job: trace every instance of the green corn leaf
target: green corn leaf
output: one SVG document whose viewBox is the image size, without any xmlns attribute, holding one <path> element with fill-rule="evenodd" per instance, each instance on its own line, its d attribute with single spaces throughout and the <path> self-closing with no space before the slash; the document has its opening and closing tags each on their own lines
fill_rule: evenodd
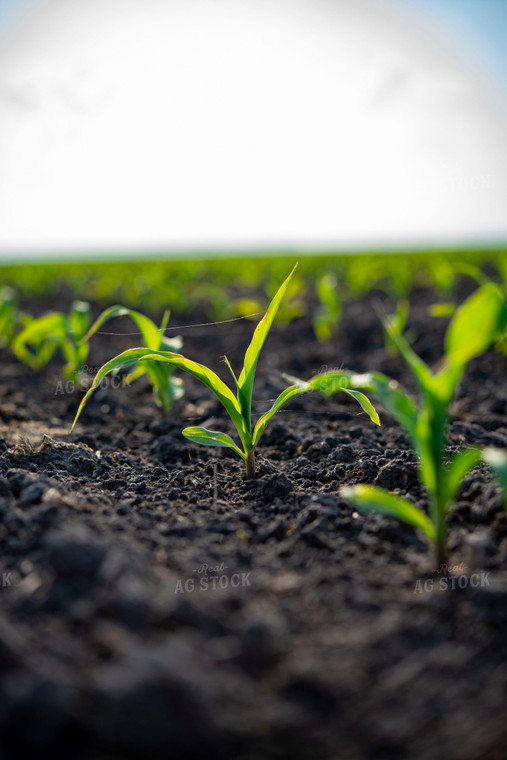
<svg viewBox="0 0 507 760">
<path fill-rule="evenodd" d="M 80 301 L 74 301 L 68 317 L 68 331 L 71 335 L 71 339 L 73 343 L 80 341 L 85 334 L 88 328 L 90 320 L 90 305 L 88 302 Z"/>
<path fill-rule="evenodd" d="M 269 422 L 276 413 L 287 403 L 293 398 L 313 389 L 311 387 L 307 387 L 292 385 L 284 390 L 275 401 L 269 410 L 260 417 L 255 426 L 253 434 L 253 447 L 255 447 Z"/>
<path fill-rule="evenodd" d="M 253 435 L 253 446 L 256 446 L 267 425 L 274 415 L 287 403 L 295 397 L 308 392 L 314 390 L 310 381 L 304 387 L 303 384 L 290 386 L 282 392 L 268 411 L 260 417 L 255 427 Z M 375 424 L 380 424 L 377 412 L 364 394 L 344 388 L 340 388 L 345 392 L 353 396 L 367 413 Z"/>
<path fill-rule="evenodd" d="M 159 328 L 146 316 L 138 312 L 119 305 L 115 305 L 104 311 L 96 320 L 80 344 L 85 346 L 91 337 L 106 321 L 115 317 L 129 316 L 140 331 L 146 346 L 146 351 L 157 350 L 164 350 L 174 352 L 180 349 L 183 342 L 180 336 L 169 338 L 164 335 L 170 315 L 170 310 L 165 311 Z M 152 385 L 156 403 L 167 411 L 171 408 L 173 400 L 181 395 L 182 386 L 176 386 L 170 376 L 175 368 L 167 364 L 163 366 L 152 362 L 141 362 L 128 375 L 125 380 L 125 384 L 129 384 L 146 373 Z"/>
<path fill-rule="evenodd" d="M 284 374 L 283 377 L 304 392 L 315 390 L 320 392 L 327 397 L 341 391 L 346 392 L 356 400 L 374 423 L 380 425 L 378 413 L 367 397 L 356 388 L 360 387 L 366 390 L 372 389 L 369 383 L 370 374 L 359 374 L 344 370 L 339 370 L 330 372 L 321 373 L 312 377 L 309 381 L 303 381 L 290 375 Z"/>
<path fill-rule="evenodd" d="M 50 313 L 39 318 L 30 320 L 23 330 L 15 337 L 12 346 L 14 352 L 19 359 L 35 369 L 41 369 L 51 358 L 59 342 L 65 341 L 66 332 L 66 319 L 64 315 L 59 313 Z"/>
<path fill-rule="evenodd" d="M 71 428 L 72 432 L 85 405 L 102 380 L 110 373 L 116 373 L 122 369 L 127 368 L 141 359 L 146 355 L 147 348 L 140 349 L 131 349 L 117 356 L 102 366 L 96 374 L 92 384 L 83 398 L 79 406 Z"/>
<path fill-rule="evenodd" d="M 395 323 L 383 320 L 384 328 L 389 337 L 404 359 L 411 370 L 419 386 L 423 392 L 433 393 L 435 380 L 431 371 L 427 365 L 413 350 L 407 341 L 397 329 Z"/>
<path fill-rule="evenodd" d="M 407 432 L 413 441 L 414 440 L 418 411 L 415 402 L 407 391 L 396 381 L 378 372 L 366 373 L 361 381 L 355 378 L 354 387 L 362 387 L 357 384 L 361 382 L 363 388 L 370 391 L 376 395 L 382 405 L 392 416 Z"/>
<path fill-rule="evenodd" d="M 147 374 L 148 363 L 144 364 L 143 362 L 138 362 L 132 371 L 125 377 L 123 381 L 124 385 L 129 385 L 144 374 Z"/>
<path fill-rule="evenodd" d="M 380 426 L 380 420 L 377 412 L 369 400 L 362 392 L 350 389 L 343 388 L 343 391 L 353 397 L 359 404 L 363 410 L 367 413 L 371 420 L 375 424 Z"/>
<path fill-rule="evenodd" d="M 104 323 L 113 318 L 123 316 L 129 314 L 129 309 L 121 305 L 116 304 L 108 308 L 101 313 L 93 323 L 86 334 L 83 338 L 83 342 L 89 341 L 92 336 L 102 327 Z"/>
<path fill-rule="evenodd" d="M 343 306 L 338 287 L 338 283 L 336 277 L 329 272 L 317 278 L 316 283 L 316 291 L 320 304 L 319 308 L 315 314 L 313 320 L 313 326 L 316 337 L 321 342 L 327 342 L 331 340 L 333 333 L 337 331 L 342 315 Z"/>
<path fill-rule="evenodd" d="M 408 319 L 410 311 L 410 302 L 404 298 L 397 301 L 395 313 L 390 317 L 390 321 L 401 334 L 404 332 Z"/>
<path fill-rule="evenodd" d="M 307 390 L 317 390 L 329 397 L 334 394 L 341 391 L 345 392 L 355 399 L 375 424 L 380 425 L 378 413 L 367 397 L 361 391 L 357 390 L 357 386 L 361 387 L 365 389 L 370 389 L 369 381 L 370 375 L 361 375 L 344 370 L 338 371 L 322 373 L 311 378 L 306 384 L 302 384 L 302 381 L 297 381 Z"/>
<path fill-rule="evenodd" d="M 238 381 L 238 397 L 244 419 L 247 426 L 251 426 L 251 410 L 253 386 L 258 358 L 263 345 L 280 305 L 281 301 L 285 294 L 292 276 L 297 266 L 297 264 L 280 287 L 271 302 L 263 318 L 258 324 L 256 328 L 251 342 L 245 354 L 244 365 Z"/>
<path fill-rule="evenodd" d="M 152 352 L 142 357 L 145 359 L 169 363 L 189 373 L 198 379 L 211 389 L 223 405 L 231 417 L 240 435 L 243 436 L 244 432 L 244 427 L 241 412 L 240 404 L 230 389 L 214 372 L 203 365 L 188 359 L 180 354 L 169 352 Z"/>
<path fill-rule="evenodd" d="M 345 389 L 351 387 L 351 381 L 352 373 L 344 370 L 338 370 L 315 375 L 306 382 L 293 377 L 289 375 L 284 375 L 284 378 L 293 383 L 308 390 L 317 390 L 325 396 L 329 397 Z"/>
<path fill-rule="evenodd" d="M 26 326 L 17 336 L 17 340 L 22 343 L 37 343 L 41 341 L 58 337 L 59 338 L 65 336 L 65 318 L 63 314 L 59 313 L 49 313 L 39 318 L 33 319 Z"/>
<path fill-rule="evenodd" d="M 448 302 L 438 302 L 431 305 L 428 309 L 428 314 L 433 317 L 452 317 L 456 312 L 457 308 L 455 304 Z"/>
<path fill-rule="evenodd" d="M 485 351 L 499 338 L 506 325 L 506 315 L 505 300 L 501 290 L 494 283 L 490 282 L 480 288 L 467 299 L 457 311 L 448 328 L 445 341 L 446 359 L 448 364 L 461 366 L 466 364 L 469 360 Z"/>
<path fill-rule="evenodd" d="M 161 349 L 175 351 L 182 347 L 182 341 L 181 337 L 167 338 L 164 333 L 170 316 L 170 311 L 166 310 L 163 316 L 160 328 L 150 319 L 141 313 L 130 309 L 120 305 L 115 305 L 103 311 L 95 321 L 83 338 L 83 342 L 87 342 L 107 321 L 113 318 L 124 316 L 129 316 L 140 330 L 145 346 L 151 350 L 157 351 Z"/>
<path fill-rule="evenodd" d="M 444 493 L 445 511 L 449 509 L 457 495 L 460 487 L 467 472 L 481 463 L 482 457 L 482 452 L 478 449 L 470 448 L 456 454 L 446 468 L 445 477 Z"/>
<path fill-rule="evenodd" d="M 380 425 L 380 420 L 377 411 L 366 396 L 361 392 L 349 386 L 357 384 L 361 384 L 366 376 L 344 371 L 321 373 L 313 377 L 308 381 L 303 381 L 287 374 L 283 377 L 294 385 L 282 393 L 273 406 L 266 414 L 272 416 L 287 401 L 299 394 L 316 390 L 328 397 L 340 391 L 345 392 L 355 399 L 375 424 Z M 287 392 L 287 398 L 283 397 Z M 261 423 L 262 417 L 257 424 Z"/>
<path fill-rule="evenodd" d="M 165 334 L 156 325 L 152 320 L 137 311 L 129 310 L 128 313 L 141 332 L 145 344 L 148 349 L 157 351 L 161 349 L 162 340 Z"/>
<path fill-rule="evenodd" d="M 183 344 L 183 340 L 181 336 L 176 336 L 171 338 L 165 335 L 165 333 L 170 316 L 170 311 L 168 308 L 164 313 L 160 326 L 159 333 L 160 331 L 160 343 L 157 350 L 166 350 L 176 352 L 182 348 Z"/>
<path fill-rule="evenodd" d="M 146 348 L 134 348 L 124 352 L 102 366 L 94 379 L 92 385 L 81 402 L 72 427 L 75 425 L 84 405 L 104 377 L 111 372 L 120 370 L 142 360 L 151 360 L 170 364 L 187 372 L 200 380 L 211 389 L 227 410 L 237 429 L 243 442 L 247 448 L 250 441 L 249 436 L 244 427 L 239 403 L 232 392 L 216 374 L 203 365 L 192 361 L 179 354 L 170 352 L 151 352 Z"/>
<path fill-rule="evenodd" d="M 326 273 L 318 278 L 316 282 L 316 290 L 319 301 L 325 306 L 328 313 L 336 317 L 338 317 L 341 311 L 342 303 L 338 291 L 338 283 L 336 277 L 330 273 Z"/>
<path fill-rule="evenodd" d="M 490 282 L 489 278 L 485 275 L 479 267 L 473 264 L 464 262 L 453 262 L 452 268 L 455 275 L 459 273 L 467 276 L 475 280 L 480 285 Z"/>
<path fill-rule="evenodd" d="M 435 403 L 441 402 L 448 405 L 452 401 L 457 387 L 466 368 L 466 364 L 456 364 L 444 362 L 443 366 L 435 376 L 434 392 L 435 396 Z"/>
<path fill-rule="evenodd" d="M 164 333 L 167 327 L 171 313 L 169 309 L 165 309 L 161 322 L 160 326 L 160 330 L 163 334 Z"/>
<path fill-rule="evenodd" d="M 504 504 L 507 511 L 507 450 L 489 447 L 483 450 L 482 455 L 483 460 L 492 470 L 502 487 L 504 494 Z"/>
<path fill-rule="evenodd" d="M 235 444 L 233 440 L 228 434 L 216 431 L 212 431 L 202 427 L 187 427 L 182 432 L 185 437 L 194 442 L 203 445 L 231 448 L 245 460 L 246 456 L 242 450 Z"/>
<path fill-rule="evenodd" d="M 224 356 L 225 363 L 229 370 L 234 382 L 236 388 L 239 393 L 239 388 L 238 381 L 230 363 L 227 357 L 228 356 Z"/>
<path fill-rule="evenodd" d="M 344 487 L 340 489 L 341 496 L 350 501 L 358 508 L 362 510 L 379 512 L 393 516 L 421 530 L 430 540 L 434 541 L 436 536 L 434 526 L 429 518 L 409 501 L 394 494 L 372 486 L 363 485 Z"/>
</svg>

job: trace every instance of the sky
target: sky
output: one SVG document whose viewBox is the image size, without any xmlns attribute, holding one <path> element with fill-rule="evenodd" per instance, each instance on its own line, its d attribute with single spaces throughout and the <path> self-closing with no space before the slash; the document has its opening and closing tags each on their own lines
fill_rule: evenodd
<svg viewBox="0 0 507 760">
<path fill-rule="evenodd" d="M 456 58 L 465 61 L 471 68 L 476 70 L 483 81 L 502 102 L 502 107 L 506 108 L 507 96 L 507 2 L 503 0 L 399 0 L 400 11 L 404 7 L 417 14 L 424 24 L 428 25 L 443 42 L 452 46 Z"/>
<path fill-rule="evenodd" d="M 35 254 L 110 251 L 158 251 L 244 249 L 312 249 L 496 242 L 507 238 L 507 54 L 504 43 L 507 26 L 507 3 L 497 0 L 212 0 L 0 0 L 0 255 L 5 259 Z"/>
</svg>

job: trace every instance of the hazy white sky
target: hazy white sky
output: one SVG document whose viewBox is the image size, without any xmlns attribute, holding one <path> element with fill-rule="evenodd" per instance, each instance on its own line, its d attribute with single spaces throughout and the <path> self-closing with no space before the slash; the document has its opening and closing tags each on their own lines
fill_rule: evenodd
<svg viewBox="0 0 507 760">
<path fill-rule="evenodd" d="M 463 61 L 441 46 L 409 15 L 400 15 L 391 3 L 359 0 L 89 0 L 43 0 L 0 41 L 0 251 L 104 249 L 349 246 L 441 240 L 504 239 L 507 235 L 507 163 L 505 114 Z"/>
</svg>

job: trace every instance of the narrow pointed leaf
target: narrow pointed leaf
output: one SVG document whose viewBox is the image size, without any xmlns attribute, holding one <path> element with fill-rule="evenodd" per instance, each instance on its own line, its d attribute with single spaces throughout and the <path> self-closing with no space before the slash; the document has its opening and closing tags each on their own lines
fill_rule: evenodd
<svg viewBox="0 0 507 760">
<path fill-rule="evenodd" d="M 507 450 L 489 447 L 482 452 L 483 460 L 492 470 L 502 487 L 504 494 L 504 504 L 507 511 Z"/>
<path fill-rule="evenodd" d="M 163 331 L 157 327 L 153 321 L 144 315 L 136 311 L 130 310 L 127 312 L 134 322 L 138 327 L 142 334 L 143 340 L 147 348 L 157 351 L 161 349 L 162 340 L 164 336 Z"/>
<path fill-rule="evenodd" d="M 294 385 L 285 389 L 277 398 L 269 410 L 260 417 L 255 426 L 253 434 L 253 446 L 255 447 L 269 422 L 276 413 L 287 403 L 293 398 L 313 389 L 310 387 L 299 387 Z"/>
<path fill-rule="evenodd" d="M 427 365 L 413 350 L 407 341 L 397 329 L 394 323 L 390 323 L 384 320 L 384 328 L 395 346 L 398 350 L 410 368 L 419 386 L 423 392 L 433 392 L 435 382 L 433 374 Z"/>
<path fill-rule="evenodd" d="M 180 349 L 182 342 L 180 337 L 171 339 L 165 337 L 164 333 L 170 313 L 168 309 L 164 314 L 160 328 L 150 319 L 141 313 L 130 309 L 120 305 L 115 305 L 102 312 L 92 325 L 83 339 L 83 343 L 87 341 L 110 319 L 123 316 L 129 316 L 140 330 L 145 346 L 151 350 L 159 350 L 163 347 L 168 350 Z"/>
<path fill-rule="evenodd" d="M 448 302 L 438 302 L 431 305 L 428 309 L 428 314 L 433 317 L 452 317 L 456 312 L 457 308 L 455 304 Z"/>
<path fill-rule="evenodd" d="M 470 448 L 456 454 L 451 461 L 447 468 L 445 478 L 445 509 L 449 509 L 457 495 L 464 478 L 468 471 L 480 464 L 482 459 L 482 452 L 478 449 Z"/>
<path fill-rule="evenodd" d="M 396 381 L 378 372 L 372 372 L 363 376 L 363 387 L 374 394 L 388 413 L 406 430 L 411 438 L 414 439 L 417 420 L 418 411 L 414 401 L 408 392 Z M 358 387 L 358 381 L 356 380 L 353 386 Z"/>
<path fill-rule="evenodd" d="M 123 379 L 124 385 L 129 385 L 137 379 L 147 373 L 147 364 L 143 364 L 142 362 L 138 362 L 132 371 Z"/>
<path fill-rule="evenodd" d="M 349 383 L 351 374 L 325 373 L 313 377 L 308 381 L 303 381 L 284 374 L 285 379 L 292 379 L 295 383 L 284 390 L 275 401 L 270 409 L 260 417 L 255 427 L 253 437 L 253 445 L 256 445 L 270 420 L 285 404 L 295 397 L 314 390 L 319 390 L 326 395 L 339 391 L 343 391 L 354 397 L 375 424 L 380 424 L 377 412 L 364 394 L 342 386 Z"/>
<path fill-rule="evenodd" d="M 377 412 L 369 400 L 362 392 L 350 389 L 343 388 L 343 390 L 357 401 L 363 410 L 367 413 L 371 420 L 375 424 L 380 426 L 380 420 Z"/>
<path fill-rule="evenodd" d="M 16 342 L 23 343 L 36 343 L 42 340 L 46 340 L 50 336 L 54 336 L 63 337 L 65 333 L 65 316 L 60 313 L 50 313 L 38 318 L 32 319 L 24 329 L 17 335 Z"/>
<path fill-rule="evenodd" d="M 225 362 L 229 370 L 234 382 L 237 391 L 239 391 L 238 381 L 230 363 L 227 356 L 224 356 Z"/>
<path fill-rule="evenodd" d="M 32 319 L 14 339 L 12 345 L 13 351 L 19 359 L 35 369 L 41 369 L 51 358 L 58 344 L 64 341 L 66 332 L 66 319 L 64 315 L 59 313 L 50 313 L 36 319 Z"/>
<path fill-rule="evenodd" d="M 380 426 L 380 420 L 376 410 L 365 394 L 356 389 L 358 385 L 366 389 L 370 389 L 369 380 L 370 376 L 353 373 L 344 370 L 334 372 L 322 373 L 311 378 L 304 386 L 306 390 L 318 390 L 326 396 L 330 396 L 341 391 L 345 392 L 356 400 L 374 423 Z"/>
<path fill-rule="evenodd" d="M 68 323 L 68 331 L 71 335 L 74 343 L 81 340 L 88 328 L 90 320 L 90 306 L 88 302 L 82 301 L 74 301 L 71 310 L 67 319 Z"/>
<path fill-rule="evenodd" d="M 297 264 L 280 287 L 271 302 L 263 318 L 258 324 L 256 328 L 251 342 L 245 354 L 244 365 L 243 369 L 238 380 L 238 385 L 239 389 L 238 396 L 242 412 L 246 425 L 250 425 L 252 396 L 255 373 L 259 355 L 270 328 L 272 324 L 282 300 L 287 290 L 290 281 L 297 266 Z"/>
<path fill-rule="evenodd" d="M 344 487 L 340 489 L 341 496 L 350 501 L 359 509 L 367 511 L 375 511 L 394 516 L 420 530 L 431 540 L 435 540 L 435 529 L 429 518 L 411 502 L 403 498 L 373 486 L 363 485 Z"/>
<path fill-rule="evenodd" d="M 464 365 L 472 358 L 484 352 L 499 338 L 502 328 L 505 329 L 506 321 L 505 300 L 501 290 L 494 283 L 490 282 L 480 288 L 474 293 L 460 306 L 450 324 L 447 332 L 445 341 L 447 362 L 452 365 Z"/>
<path fill-rule="evenodd" d="M 151 352 L 145 354 L 143 358 L 162 362 L 166 362 L 182 369 L 197 378 L 211 389 L 229 413 L 240 434 L 243 429 L 243 425 L 240 406 L 236 398 L 228 386 L 211 370 L 203 365 L 186 358 L 183 355 L 171 352 Z"/>
<path fill-rule="evenodd" d="M 85 342 L 89 341 L 92 336 L 99 330 L 102 325 L 110 319 L 117 317 L 124 316 L 129 314 L 129 309 L 117 304 L 108 308 L 101 313 L 93 323 L 82 340 Z"/>
<path fill-rule="evenodd" d="M 182 432 L 185 437 L 194 442 L 203 445 L 231 448 L 245 460 L 246 456 L 242 450 L 236 445 L 231 437 L 225 433 L 209 430 L 203 427 L 187 427 Z"/>
<path fill-rule="evenodd" d="M 108 373 L 130 366 L 137 361 L 152 360 L 173 365 L 182 369 L 197 378 L 211 389 L 227 410 L 239 433 L 243 443 L 248 443 L 248 436 L 244 429 L 239 403 L 232 392 L 218 376 L 210 369 L 179 354 L 171 352 L 151 352 L 146 348 L 136 348 L 127 350 L 101 367 L 95 378 L 91 387 L 81 402 L 73 424 L 74 426 L 84 405 L 100 382 Z"/>
<path fill-rule="evenodd" d="M 119 355 L 103 365 L 96 374 L 91 386 L 83 398 L 79 406 L 71 428 L 72 432 L 85 405 L 104 377 L 111 373 L 115 373 L 134 364 L 146 355 L 147 348 L 138 348 L 136 349 L 131 349 Z"/>
</svg>

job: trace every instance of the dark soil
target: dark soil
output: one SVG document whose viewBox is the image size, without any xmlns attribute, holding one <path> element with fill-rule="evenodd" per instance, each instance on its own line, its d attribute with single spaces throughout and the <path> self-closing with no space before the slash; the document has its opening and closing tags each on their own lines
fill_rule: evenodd
<svg viewBox="0 0 507 760">
<path fill-rule="evenodd" d="M 401 491 L 424 508 L 426 500 L 417 480 L 417 463 L 403 432 L 381 411 L 382 427 L 376 428 L 344 393 L 327 400 L 315 394 L 298 399 L 272 422 L 258 448 L 259 479 L 246 482 L 241 461 L 225 450 L 192 446 L 180 433 L 185 424 L 202 424 L 231 432 L 225 413 L 208 390 L 186 376 L 186 395 L 165 418 L 155 407 L 144 379 L 128 389 L 103 388 L 94 395 L 72 436 L 68 432 L 81 395 L 61 391 L 56 363 L 38 376 L 2 352 L 0 386 L 0 549 L 2 575 L 0 633 L 0 757 L 91 760 L 125 758 L 316 759 L 505 760 L 507 754 L 507 523 L 498 486 L 483 467 L 467 475 L 450 521 L 449 574 L 435 574 L 430 548 L 412 529 L 382 515 L 359 515 L 337 494 L 340 485 L 366 482 Z M 412 386 L 400 359 L 386 357 L 377 318 L 368 299 L 348 304 L 340 336 L 326 348 L 315 342 L 309 321 L 301 319 L 270 334 L 259 363 L 255 393 L 255 409 L 261 412 L 284 385 L 282 371 L 308 377 L 326 367 L 381 370 Z M 471 363 L 454 404 L 449 439 L 451 450 L 469 444 L 507 446 L 507 357 L 491 352 Z M 185 329 L 184 354 L 214 366 L 225 379 L 224 352 L 237 368 L 254 327 L 250 322 Z M 427 317 L 428 293 L 416 293 L 411 323 L 419 353 L 432 363 L 440 357 L 445 321 Z M 127 346 L 132 339 L 99 336 L 92 345 L 90 360 L 95 366 Z M 131 329 L 128 320 L 110 329 Z"/>
</svg>

